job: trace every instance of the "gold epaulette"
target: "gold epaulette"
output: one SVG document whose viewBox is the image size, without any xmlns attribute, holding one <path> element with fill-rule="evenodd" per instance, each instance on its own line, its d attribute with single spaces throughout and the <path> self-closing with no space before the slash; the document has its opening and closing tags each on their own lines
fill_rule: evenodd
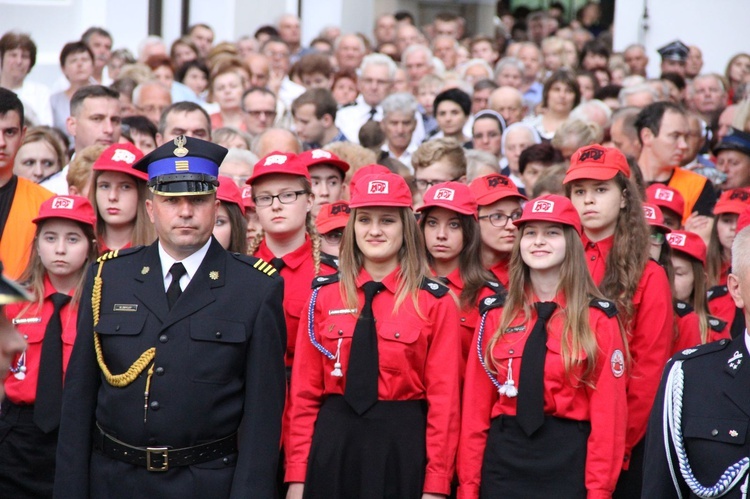
<svg viewBox="0 0 750 499">
<path fill-rule="evenodd" d="M 253 265 L 253 268 L 269 276 L 270 276 L 277 272 L 277 269 L 267 262 L 259 258 Z"/>
<path fill-rule="evenodd" d="M 99 263 L 97 274 L 94 279 L 94 284 L 92 292 L 92 308 L 94 327 L 94 343 L 96 354 L 98 364 L 107 382 L 111 385 L 117 387 L 124 387 L 132 383 L 146 368 L 153 360 L 155 356 L 155 348 L 153 347 L 145 351 L 129 368 L 124 374 L 113 375 L 109 370 L 104 359 L 99 335 L 95 330 L 100 318 L 100 313 L 103 281 L 101 276 L 104 262 L 118 257 L 118 250 L 113 250 L 104 254 L 97 259 L 98 265 Z"/>
</svg>

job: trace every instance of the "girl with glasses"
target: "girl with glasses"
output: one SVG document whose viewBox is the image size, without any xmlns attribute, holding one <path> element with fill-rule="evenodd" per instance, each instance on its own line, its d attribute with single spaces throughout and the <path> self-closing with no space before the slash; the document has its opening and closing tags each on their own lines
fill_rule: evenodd
<svg viewBox="0 0 750 499">
<path fill-rule="evenodd" d="M 297 356 L 293 369 L 289 411 L 290 427 L 285 443 L 287 451 L 285 480 L 290 483 L 287 498 L 336 499 L 387 497 L 437 499 L 449 494 L 459 427 L 459 381 L 460 347 L 457 310 L 448 288 L 427 278 L 424 262 L 424 244 L 411 208 L 411 192 L 405 180 L 397 174 L 365 174 L 352 181 L 350 205 L 352 212 L 343 235 L 338 275 L 318 277 L 297 341 Z"/>
<path fill-rule="evenodd" d="M 647 421 L 657 390 L 663 367 L 670 355 L 674 331 L 670 284 L 665 271 L 649 257 L 649 229 L 645 219 L 638 188 L 630 176 L 630 168 L 624 155 L 618 149 L 592 145 L 580 149 L 571 157 L 571 164 L 563 182 L 568 196 L 579 213 L 583 229 L 582 237 L 589 272 L 601 292 L 615 302 L 626 332 L 632 365 L 628 373 L 628 394 L 626 446 L 622 472 L 615 497 L 640 497 L 644 441 Z"/>
</svg>

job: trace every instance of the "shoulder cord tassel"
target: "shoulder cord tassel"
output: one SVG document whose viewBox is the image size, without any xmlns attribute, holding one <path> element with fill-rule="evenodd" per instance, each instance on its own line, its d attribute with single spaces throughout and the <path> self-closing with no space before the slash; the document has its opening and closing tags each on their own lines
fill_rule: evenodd
<svg viewBox="0 0 750 499">
<path fill-rule="evenodd" d="M 341 369 L 340 356 L 340 349 L 343 338 L 339 338 L 337 344 L 337 351 L 336 349 L 334 368 L 330 374 L 335 377 L 344 377 Z"/>
<path fill-rule="evenodd" d="M 701 499 L 711 499 L 721 497 L 730 491 L 742 478 L 747 473 L 750 466 L 750 459 L 745 457 L 725 470 L 716 484 L 710 487 L 706 487 L 699 482 L 692 471 L 684 444 L 681 425 L 684 384 L 684 373 L 682 369 L 682 361 L 675 361 L 669 373 L 666 386 L 663 419 L 663 429 L 665 449 L 668 463 L 678 498 L 683 499 L 674 469 L 669 443 L 670 434 L 677 458 L 681 475 L 692 492 Z M 748 476 L 741 488 L 744 499 L 747 495 Z"/>
</svg>

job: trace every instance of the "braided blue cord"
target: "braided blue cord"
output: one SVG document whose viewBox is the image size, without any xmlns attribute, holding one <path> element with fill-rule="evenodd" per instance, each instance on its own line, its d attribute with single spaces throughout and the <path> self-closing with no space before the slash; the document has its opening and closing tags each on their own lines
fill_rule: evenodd
<svg viewBox="0 0 750 499">
<path fill-rule="evenodd" d="M 746 457 L 727 468 L 714 486 L 706 487 L 699 482 L 692 471 L 684 444 L 681 425 L 684 387 L 684 372 L 679 361 L 670 373 L 671 397 L 671 403 L 672 409 L 669 415 L 669 426 L 671 427 L 672 439 L 677 456 L 681 475 L 692 492 L 700 498 L 708 499 L 721 497 L 727 493 L 735 486 L 750 467 L 750 459 Z"/>
<path fill-rule="evenodd" d="M 499 391 L 502 386 L 496 378 L 491 372 L 486 365 L 482 351 L 482 340 L 484 332 L 486 319 L 489 311 L 482 313 L 479 329 L 478 332 L 478 336 L 476 348 L 479 361 L 491 381 Z"/>
<path fill-rule="evenodd" d="M 314 329 L 314 311 L 315 305 L 320 288 L 315 288 L 312 293 L 308 310 L 308 333 L 310 340 L 314 347 L 330 360 L 334 360 L 335 355 L 322 346 L 315 338 Z"/>
</svg>

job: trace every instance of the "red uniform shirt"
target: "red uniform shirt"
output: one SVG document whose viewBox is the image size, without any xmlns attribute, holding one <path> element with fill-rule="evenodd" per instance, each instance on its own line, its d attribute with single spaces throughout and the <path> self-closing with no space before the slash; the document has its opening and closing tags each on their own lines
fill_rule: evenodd
<svg viewBox="0 0 750 499">
<path fill-rule="evenodd" d="M 42 347 L 45 331 L 54 307 L 49 297 L 56 292 L 49 279 L 45 278 L 44 299 L 41 309 L 34 304 L 22 303 L 9 304 L 5 308 L 5 314 L 10 320 L 17 319 L 15 326 L 19 333 L 23 335 L 27 342 L 23 363 L 27 367 L 20 380 L 17 374 L 8 374 L 4 382 L 6 397 L 15 404 L 24 405 L 34 404 L 36 393 Z M 63 372 L 66 371 L 76 335 L 77 305 L 69 303 L 62 307 L 61 312 L 63 355 Z M 18 365 L 20 356 L 16 356 L 12 364 L 14 368 Z M 72 290 L 71 295 L 76 291 Z M 28 306 L 28 310 L 23 310 Z"/>
<path fill-rule="evenodd" d="M 449 494 L 453 471 L 458 438 L 460 409 L 459 380 L 460 351 L 458 310 L 451 296 L 436 297 L 428 291 L 420 290 L 418 294 L 419 314 L 408 296 L 395 311 L 394 304 L 398 286 L 397 269 L 382 280 L 385 287 L 374 299 L 372 304 L 378 336 L 379 373 L 378 399 L 391 401 L 426 400 L 428 406 L 426 440 L 426 466 L 424 488 L 425 493 Z M 286 454 L 286 482 L 304 482 L 314 427 L 320 407 L 327 395 L 344 395 L 351 341 L 358 314 L 349 310 L 342 300 L 339 283 L 321 286 L 313 311 L 313 327 L 316 341 L 333 354 L 339 351 L 342 377 L 333 376 L 334 363 L 314 346 L 309 336 L 307 320 L 303 320 L 297 338 L 297 358 L 293 367 L 289 409 L 290 425 L 285 442 Z M 363 269 L 357 280 L 357 287 L 373 279 Z M 364 300 L 361 289 L 358 293 L 360 305 Z"/>
<path fill-rule="evenodd" d="M 561 335 L 564 319 L 564 299 L 555 299 L 559 306 L 556 313 L 547 322 L 547 352 L 544 370 L 544 414 L 561 418 L 591 422 L 591 432 L 588 439 L 585 478 L 589 498 L 610 497 L 614 489 L 622 466 L 626 427 L 626 383 L 622 338 L 617 320 L 609 317 L 599 309 L 590 308 L 589 319 L 599 347 L 595 369 L 591 379 L 595 388 L 585 385 L 574 386 L 576 376 L 581 376 L 582 368 L 575 368 L 569 376 L 565 371 L 561 354 Z M 479 330 L 474 337 L 474 348 L 468 359 L 464 389 L 461 434 L 458 456 L 459 499 L 479 498 L 482 464 L 491 420 L 501 415 L 516 416 L 517 397 L 501 396 L 480 362 L 476 348 Z M 523 390 L 523 379 L 519 379 L 521 360 L 525 343 L 536 320 L 536 312 L 532 307 L 531 316 L 526 320 L 521 313 L 509 326 L 524 330 L 506 334 L 495 346 L 492 353 L 497 363 L 495 377 L 501 385 L 507 380 L 509 363 L 512 358 L 513 379 L 518 390 Z M 481 351 L 485 355 L 490 342 L 500 323 L 503 308 L 489 310 L 486 320 Z M 525 449 L 507 449 L 508 453 L 521 452 Z"/>
<path fill-rule="evenodd" d="M 699 319 L 697 313 L 693 310 L 691 306 L 682 302 L 676 303 L 675 326 L 677 330 L 677 335 L 672 350 L 672 355 L 685 349 L 694 347 L 703 344 L 701 337 Z M 730 328 L 730 324 L 715 317 L 708 316 L 708 337 L 706 343 L 717 341 L 723 339 L 731 339 Z"/>
<path fill-rule="evenodd" d="M 674 339 L 674 316 L 672 310 L 671 288 L 665 272 L 656 262 L 649 260 L 644 269 L 633 298 L 634 315 L 627 335 L 629 349 L 632 360 L 628 381 L 628 424 L 625 455 L 623 468 L 628 470 L 630 454 L 633 448 L 645 435 L 648 419 L 656 394 L 664 366 L 669 358 Z M 601 284 L 606 268 L 606 260 L 613 243 L 613 236 L 594 243 L 584 234 L 582 238 L 584 245 L 588 268 L 597 286 Z"/>
<path fill-rule="evenodd" d="M 295 350 L 296 336 L 302 312 L 306 305 L 311 293 L 311 287 L 314 274 L 314 265 L 312 257 L 312 247 L 310 237 L 306 235 L 304 243 L 298 248 L 282 257 L 285 265 L 279 272 L 284 280 L 284 298 L 283 305 L 287 330 L 287 346 L 285 360 L 287 367 L 292 367 Z M 264 238 L 254 255 L 268 262 L 276 256 L 269 250 Z"/>
<path fill-rule="evenodd" d="M 489 269 L 497 278 L 498 281 L 507 289 L 509 281 L 509 259 L 503 259 L 495 265 Z"/>
</svg>

